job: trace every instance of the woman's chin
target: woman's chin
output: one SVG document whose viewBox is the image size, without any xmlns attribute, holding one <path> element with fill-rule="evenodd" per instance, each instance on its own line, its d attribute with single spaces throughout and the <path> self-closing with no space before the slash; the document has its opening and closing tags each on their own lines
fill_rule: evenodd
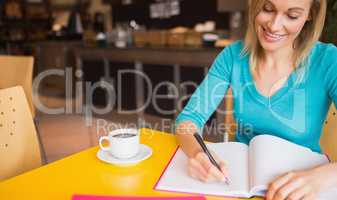
<svg viewBox="0 0 337 200">
<path fill-rule="evenodd" d="M 261 44 L 262 48 L 266 51 L 275 51 L 280 48 L 279 46 L 271 45 L 267 45 Z"/>
<path fill-rule="evenodd" d="M 285 43 L 284 41 L 274 42 L 269 42 L 262 39 L 259 40 L 262 47 L 265 51 L 275 51 L 283 47 L 284 45 L 285 47 Z"/>
</svg>

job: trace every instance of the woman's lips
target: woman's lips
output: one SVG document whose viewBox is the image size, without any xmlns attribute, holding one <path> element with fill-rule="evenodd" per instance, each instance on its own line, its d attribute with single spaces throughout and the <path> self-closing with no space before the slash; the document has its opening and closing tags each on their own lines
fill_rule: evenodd
<svg viewBox="0 0 337 200">
<path fill-rule="evenodd" d="M 281 40 L 287 36 L 285 35 L 283 35 L 273 34 L 268 31 L 262 27 L 263 34 L 264 38 L 267 42 L 277 42 Z"/>
</svg>

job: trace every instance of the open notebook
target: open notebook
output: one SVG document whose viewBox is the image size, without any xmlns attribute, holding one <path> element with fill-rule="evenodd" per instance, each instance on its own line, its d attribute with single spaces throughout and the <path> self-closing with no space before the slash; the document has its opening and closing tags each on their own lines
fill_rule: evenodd
<svg viewBox="0 0 337 200">
<path fill-rule="evenodd" d="M 207 144 L 207 147 L 217 153 L 218 156 L 226 162 L 229 173 L 230 184 L 220 183 L 204 183 L 188 176 L 187 171 L 187 157 L 180 148 L 177 151 L 159 180 L 155 186 L 157 190 L 171 191 L 193 193 L 222 196 L 241 197 L 249 198 L 253 196 L 264 196 L 269 182 L 273 180 L 280 175 L 290 171 L 311 168 L 329 162 L 327 156 L 313 152 L 309 149 L 298 145 L 277 137 L 269 135 L 260 135 L 253 138 L 248 146 L 245 144 L 236 142 L 218 143 Z"/>
</svg>

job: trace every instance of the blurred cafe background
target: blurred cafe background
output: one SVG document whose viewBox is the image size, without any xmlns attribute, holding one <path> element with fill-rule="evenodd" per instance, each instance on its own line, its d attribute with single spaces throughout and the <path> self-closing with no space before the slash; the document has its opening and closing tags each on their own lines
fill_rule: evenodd
<svg viewBox="0 0 337 200">
<path fill-rule="evenodd" d="M 217 54 L 230 43 L 244 37 L 247 6 L 247 0 L 68 0 L 1 0 L 0 5 L 0 65 L 3 70 L 0 74 L 0 89 L 22 84 L 31 109 L 44 153 L 46 162 L 52 162 L 97 144 L 98 138 L 113 129 L 131 126 L 146 127 L 167 132 L 174 132 L 174 120 L 188 100 L 190 96 L 202 80 Z M 225 129 L 218 129 L 214 125 L 223 123 L 226 119 L 225 104 L 221 103 L 218 111 L 213 114 L 204 131 L 204 138 L 210 141 L 218 142 L 226 139 Z M 337 7 L 335 1 L 329 1 L 328 15 L 322 41 L 337 43 Z M 23 56 L 31 56 L 32 62 L 22 62 Z M 7 145 L 0 141 L 1 146 Z"/>
</svg>

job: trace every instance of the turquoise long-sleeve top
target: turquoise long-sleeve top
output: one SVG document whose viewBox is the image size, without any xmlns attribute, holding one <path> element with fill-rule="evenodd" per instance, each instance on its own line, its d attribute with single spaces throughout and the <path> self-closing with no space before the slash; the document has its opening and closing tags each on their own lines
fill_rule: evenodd
<svg viewBox="0 0 337 200">
<path fill-rule="evenodd" d="M 248 144 L 255 135 L 266 134 L 274 135 L 303 146 L 307 147 L 316 152 L 322 152 L 319 143 L 323 124 L 332 101 L 337 106 L 337 49 L 334 45 L 318 42 L 313 47 L 310 52 L 308 64 L 303 67 L 298 68 L 291 73 L 283 86 L 269 97 L 262 95 L 257 89 L 254 82 L 249 65 L 249 54 L 245 55 L 241 53 L 244 44 L 243 41 L 237 41 L 228 46 L 217 56 L 203 81 L 195 91 L 187 104 L 176 120 L 176 126 L 183 121 L 192 121 L 201 131 L 211 115 L 217 108 L 219 104 L 225 96 L 229 86 L 233 89 L 234 103 L 234 117 L 238 126 L 236 137 L 236 141 Z"/>
</svg>

